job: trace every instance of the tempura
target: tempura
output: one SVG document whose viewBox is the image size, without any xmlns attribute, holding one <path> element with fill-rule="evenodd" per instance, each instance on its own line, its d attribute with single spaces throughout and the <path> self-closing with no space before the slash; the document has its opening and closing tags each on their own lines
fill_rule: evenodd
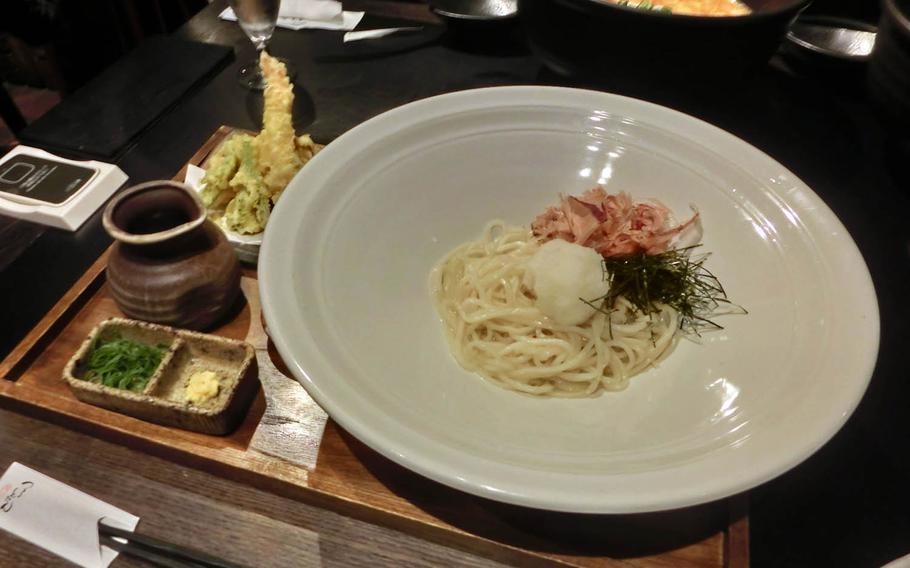
<svg viewBox="0 0 910 568">
<path fill-rule="evenodd" d="M 260 57 L 260 65 L 267 84 L 264 97 L 263 129 L 257 137 L 257 146 L 259 167 L 274 203 L 294 175 L 303 166 L 295 147 L 295 135 L 292 118 L 293 90 L 288 78 L 285 65 L 263 51 Z"/>
<path fill-rule="evenodd" d="M 264 96 L 263 127 L 259 135 L 236 134 L 227 139 L 209 159 L 202 182 L 201 198 L 213 219 L 227 229 L 243 234 L 255 234 L 264 230 L 272 206 L 298 170 L 324 146 L 316 143 L 306 134 L 297 137 L 293 128 L 292 110 L 294 95 L 284 64 L 264 52 L 259 59 L 267 84 Z"/>
<path fill-rule="evenodd" d="M 242 234 L 253 234 L 263 231 L 270 213 L 270 197 L 268 189 L 256 165 L 253 146 L 251 139 L 243 142 L 241 149 L 239 167 L 236 174 L 231 180 L 230 185 L 235 192 L 234 197 L 226 207 L 223 222 L 225 227 Z"/>
</svg>

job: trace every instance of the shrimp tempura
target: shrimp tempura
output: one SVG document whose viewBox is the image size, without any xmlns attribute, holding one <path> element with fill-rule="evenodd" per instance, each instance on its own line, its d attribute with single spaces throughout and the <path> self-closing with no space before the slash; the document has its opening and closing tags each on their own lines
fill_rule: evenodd
<svg viewBox="0 0 910 568">
<path fill-rule="evenodd" d="M 258 152 L 258 165 L 270 194 L 272 202 L 276 202 L 280 194 L 302 165 L 295 146 L 295 134 L 292 118 L 293 91 L 284 64 L 263 51 L 260 57 L 260 65 L 267 84 L 264 95 L 263 129 L 256 139 L 256 148 Z"/>
</svg>

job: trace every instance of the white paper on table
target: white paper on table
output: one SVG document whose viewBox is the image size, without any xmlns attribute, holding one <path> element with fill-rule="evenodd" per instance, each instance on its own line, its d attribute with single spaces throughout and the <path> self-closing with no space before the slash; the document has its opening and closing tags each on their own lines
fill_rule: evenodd
<svg viewBox="0 0 910 568">
<path fill-rule="evenodd" d="M 394 33 L 404 31 L 418 31 L 422 29 L 422 27 L 418 26 L 416 27 L 408 27 L 386 28 L 346 32 L 343 37 L 343 42 L 346 43 L 368 39 L 373 39 L 385 37 Z"/>
<path fill-rule="evenodd" d="M 294 30 L 311 29 L 336 30 L 347 31 L 353 30 L 359 23 L 362 19 L 365 13 L 363 12 L 342 11 L 332 18 L 323 20 L 279 16 L 277 23 L 278 27 Z M 237 21 L 236 16 L 231 8 L 227 8 L 218 15 L 222 19 L 230 21 Z"/>
<path fill-rule="evenodd" d="M 0 479 L 0 528 L 64 558 L 86 568 L 105 568 L 118 556 L 117 552 L 99 543 L 98 523 L 102 518 L 107 525 L 133 532 L 140 519 L 133 515 L 14 461 Z"/>
<path fill-rule="evenodd" d="M 55 204 L 38 201 L 22 201 L 18 196 L 7 193 L 0 194 L 0 215 L 13 217 L 70 231 L 75 231 L 117 191 L 129 178 L 117 165 L 96 161 L 70 160 L 37 148 L 19 144 L 0 158 L 0 170 L 11 171 L 22 157 L 40 158 L 48 160 L 53 163 L 71 164 L 94 171 L 86 185 L 72 193 L 68 191 L 69 196 L 63 203 Z M 40 169 L 35 170 L 29 165 L 26 169 L 32 169 L 20 182 L 31 180 L 37 182 L 45 175 L 57 167 L 53 165 L 42 175 Z M 17 182 L 8 182 L 15 186 Z"/>
<path fill-rule="evenodd" d="M 279 12 L 279 18 L 288 18 L 314 20 L 318 20 L 322 21 L 335 19 L 343 12 L 341 2 L 334 0 L 281 0 Z"/>
</svg>

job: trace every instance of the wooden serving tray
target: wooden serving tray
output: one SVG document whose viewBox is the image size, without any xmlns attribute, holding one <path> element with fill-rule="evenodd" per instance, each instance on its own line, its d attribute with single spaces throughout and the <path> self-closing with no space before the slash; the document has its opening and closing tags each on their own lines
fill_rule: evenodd
<svg viewBox="0 0 910 568">
<path fill-rule="evenodd" d="M 239 428 L 228 436 L 211 436 L 153 424 L 78 401 L 62 378 L 64 366 L 93 327 L 106 318 L 123 316 L 110 295 L 105 275 L 108 252 L 103 254 L 0 365 L 0 401 L 1 405 L 216 474 L 361 519 L 504 562 L 538 566 L 623 567 L 667 567 L 694 566 L 741 568 L 748 566 L 748 521 L 744 497 L 666 513 L 600 516 L 553 513 L 497 503 L 451 489 L 406 470 L 363 445 L 329 420 L 321 442 L 314 472 L 249 448 L 250 440 L 266 405 L 261 390 Z M 249 307 L 245 304 L 232 314 L 232 319 L 211 332 L 234 339 L 245 338 L 249 324 Z M 188 162 L 198 165 L 232 129 L 222 126 Z M 280 370 L 287 371 L 273 350 L 272 358 Z M 255 269 L 244 268 L 244 276 L 255 278 Z M 185 168 L 174 178 L 183 180 Z"/>
</svg>

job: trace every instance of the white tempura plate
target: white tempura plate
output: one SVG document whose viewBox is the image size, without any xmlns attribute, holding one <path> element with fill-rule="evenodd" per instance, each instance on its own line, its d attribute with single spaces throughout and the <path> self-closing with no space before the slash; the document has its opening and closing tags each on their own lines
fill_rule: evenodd
<svg viewBox="0 0 910 568">
<path fill-rule="evenodd" d="M 469 493 L 531 507 L 574 512 L 621 513 L 663 510 L 706 502 L 749 489 L 790 469 L 818 449 L 845 423 L 864 393 L 873 369 L 879 343 L 879 317 L 873 286 L 861 255 L 842 224 L 812 190 L 770 157 L 726 132 L 684 114 L 633 99 L 590 91 L 537 87 L 509 87 L 460 92 L 419 101 L 387 112 L 353 129 L 325 148 L 289 185 L 268 223 L 259 265 L 261 292 L 271 337 L 296 378 L 341 427 L 387 457 L 423 475 Z M 577 194 L 597 184 L 641 198 L 658 197 L 684 219 L 693 204 L 701 213 L 709 267 L 749 314 L 719 318 L 724 330 L 706 334 L 700 344 L 684 340 L 660 366 L 635 377 L 627 390 L 582 400 L 537 399 L 501 389 L 460 368 L 451 357 L 428 292 L 428 272 L 443 255 L 464 241 L 477 238 L 486 222 L 495 218 L 526 225 L 561 193 Z"/>
</svg>

